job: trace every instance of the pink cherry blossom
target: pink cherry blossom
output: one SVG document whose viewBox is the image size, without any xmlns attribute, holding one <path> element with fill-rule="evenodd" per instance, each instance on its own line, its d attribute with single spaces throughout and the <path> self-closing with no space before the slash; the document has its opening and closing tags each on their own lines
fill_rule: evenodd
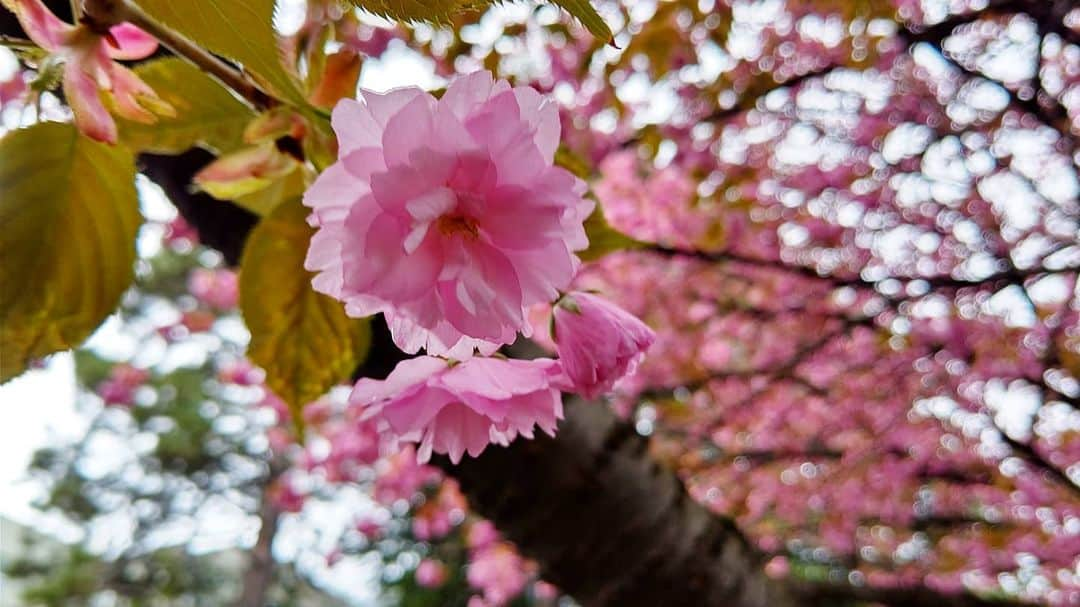
<svg viewBox="0 0 1080 607">
<path fill-rule="evenodd" d="M 584 292 L 577 291 L 563 297 L 553 309 L 554 335 L 561 364 L 575 391 L 589 399 L 611 390 L 615 382 L 634 371 L 655 339 L 655 333 L 639 319 L 603 298 Z"/>
<path fill-rule="evenodd" d="M 448 576 L 446 566 L 437 560 L 429 559 L 423 559 L 418 566 L 414 574 L 418 585 L 427 588 L 436 588 L 442 586 L 445 582 Z"/>
<path fill-rule="evenodd" d="M 558 599 L 559 593 L 558 588 L 551 584 L 538 579 L 533 586 L 533 594 L 537 600 L 553 602 Z"/>
<path fill-rule="evenodd" d="M 97 388 L 97 393 L 104 401 L 106 405 L 114 405 L 129 406 L 134 404 L 134 392 L 148 380 L 150 375 L 148 371 L 123 363 L 115 366 L 111 369 L 108 378 L 99 384 Z"/>
<path fill-rule="evenodd" d="M 446 536 L 452 529 L 464 519 L 467 504 L 456 482 L 449 478 L 440 487 L 436 495 L 414 513 L 412 528 L 414 536 L 421 540 L 428 541 Z"/>
<path fill-rule="evenodd" d="M 356 521 L 354 525 L 355 530 L 369 540 L 367 541 L 372 541 L 380 537 L 384 531 L 384 523 L 366 516 Z"/>
<path fill-rule="evenodd" d="M 285 428 L 276 426 L 267 429 L 266 434 L 270 450 L 275 454 L 285 454 L 296 442 L 292 434 Z"/>
<path fill-rule="evenodd" d="M 246 359 L 242 359 L 231 360 L 224 363 L 219 367 L 217 377 L 220 382 L 244 386 L 251 386 L 261 384 L 264 378 L 264 372 L 260 369 L 252 365 L 252 363 Z"/>
<path fill-rule="evenodd" d="M 169 222 L 166 227 L 166 232 L 163 238 L 164 244 L 174 250 L 181 251 L 189 250 L 200 241 L 197 229 L 189 224 L 183 216 L 179 214 Z"/>
<path fill-rule="evenodd" d="M 412 445 L 405 445 L 402 449 L 377 463 L 376 468 L 377 475 L 373 491 L 376 501 L 389 507 L 399 500 L 412 501 L 422 489 L 440 482 L 442 478 L 441 472 L 436 468 L 418 463 L 416 454 Z"/>
<path fill-rule="evenodd" d="M 478 520 L 470 525 L 466 533 L 465 540 L 467 546 L 471 549 L 480 549 L 492 544 L 500 539 L 499 533 L 491 522 L 486 520 Z"/>
<path fill-rule="evenodd" d="M 567 286 L 580 265 L 574 252 L 588 246 L 582 223 L 594 205 L 582 197 L 586 185 L 567 171 L 552 164 L 560 130 L 556 105 L 529 87 L 511 88 L 506 81 L 494 81 L 489 72 L 477 72 L 455 79 L 439 100 L 417 88 L 396 89 L 383 94 L 363 90 L 361 100 L 341 100 L 334 110 L 332 122 L 339 141 L 339 160 L 324 171 L 305 195 L 305 204 L 314 209 L 310 221 L 319 228 L 308 251 L 306 267 L 318 273 L 313 282 L 315 289 L 344 301 L 349 314 L 358 317 L 384 312 L 397 346 L 412 354 L 425 347 L 429 354 L 467 358 L 477 346 L 484 355 L 515 339 L 517 332 L 530 333 L 524 314 L 525 306 L 557 298 L 557 291 Z"/>
<path fill-rule="evenodd" d="M 63 62 L 63 91 L 74 115 L 74 122 L 81 132 L 96 140 L 114 144 L 117 139 L 117 128 L 100 96 L 101 91 L 110 92 L 115 113 L 126 119 L 146 123 L 155 123 L 158 116 L 173 116 L 175 111 L 131 70 L 117 63 L 112 59 L 129 60 L 145 58 L 157 50 L 157 41 L 134 25 L 123 23 L 111 27 L 105 35 L 84 24 L 70 25 L 60 20 L 39 0 L 13 0 L 10 5 L 28 36 L 40 47 L 61 58 Z"/>
<path fill-rule="evenodd" d="M 426 463 L 433 452 L 447 454 L 456 464 L 466 452 L 476 458 L 490 442 L 505 445 L 519 435 L 532 439 L 536 426 L 554 437 L 557 420 L 562 418 L 562 403 L 558 386 L 565 383 L 558 362 L 550 359 L 512 360 L 497 358 L 473 358 L 452 366 L 442 359 L 424 356 L 400 362 L 385 380 L 360 379 L 349 398 L 352 403 L 368 407 L 365 416 L 379 419 L 384 429 L 399 440 L 419 443 L 418 460 Z"/>
<path fill-rule="evenodd" d="M 197 333 L 209 331 L 216 320 L 215 314 L 204 309 L 190 310 L 183 313 L 179 325 L 186 331 L 190 333 Z"/>
<path fill-rule="evenodd" d="M 188 290 L 202 303 L 220 310 L 229 310 L 236 307 L 238 299 L 238 277 L 234 271 L 225 269 L 209 269 L 199 268 L 192 271 L 188 280 Z"/>
<path fill-rule="evenodd" d="M 297 489 L 291 481 L 287 476 L 277 478 L 267 489 L 268 498 L 279 511 L 296 513 L 302 511 L 306 499 L 306 495 Z"/>
<path fill-rule="evenodd" d="M 468 567 L 467 578 L 470 585 L 482 591 L 484 604 L 492 606 L 500 606 L 508 603 L 523 591 L 535 567 L 526 562 L 509 544 L 500 542 L 475 551 L 471 555 L 471 562 Z"/>
</svg>

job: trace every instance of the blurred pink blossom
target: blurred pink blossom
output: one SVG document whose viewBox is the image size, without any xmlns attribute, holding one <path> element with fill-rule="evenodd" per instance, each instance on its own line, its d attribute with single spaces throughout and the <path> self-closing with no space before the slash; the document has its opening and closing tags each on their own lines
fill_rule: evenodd
<svg viewBox="0 0 1080 607">
<path fill-rule="evenodd" d="M 522 592 L 533 573 L 532 568 L 508 543 L 497 543 L 471 553 L 471 557 L 467 572 L 467 579 L 470 585 L 482 591 L 484 603 L 493 607 L 505 605 Z"/>
<path fill-rule="evenodd" d="M 426 588 L 436 588 L 442 586 L 445 582 L 448 576 L 446 566 L 442 563 L 433 559 L 423 559 L 417 567 L 414 574 L 417 584 Z"/>
<path fill-rule="evenodd" d="M 97 388 L 97 393 L 104 401 L 107 406 L 112 405 L 131 406 L 134 402 L 134 391 L 149 379 L 150 374 L 147 370 L 137 368 L 125 363 L 113 366 L 107 379 L 100 383 Z"/>
<path fill-rule="evenodd" d="M 236 307 L 238 299 L 238 280 L 235 272 L 228 269 L 218 269 L 196 268 L 190 274 L 188 280 L 188 288 L 192 295 L 202 303 L 221 311 L 227 311 Z"/>
<path fill-rule="evenodd" d="M 113 59 L 129 60 L 145 58 L 157 50 L 157 41 L 134 25 L 123 23 L 113 26 L 105 33 L 99 33 L 86 24 L 70 25 L 60 20 L 39 0 L 12 0 L 8 5 L 15 13 L 24 30 L 37 45 L 63 59 L 63 92 L 73 112 L 76 126 L 90 138 L 113 144 L 117 139 L 117 126 L 102 101 L 99 89 L 111 93 L 114 111 L 126 119 L 146 123 L 155 123 L 158 116 L 172 116 L 176 111 L 133 72 Z"/>
</svg>

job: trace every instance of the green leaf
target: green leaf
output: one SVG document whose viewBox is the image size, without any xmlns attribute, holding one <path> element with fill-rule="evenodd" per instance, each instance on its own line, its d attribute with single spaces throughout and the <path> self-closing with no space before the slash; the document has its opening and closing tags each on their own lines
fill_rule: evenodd
<svg viewBox="0 0 1080 607">
<path fill-rule="evenodd" d="M 136 237 L 141 221 L 134 184 L 135 170 L 133 155 L 124 147 L 104 145 L 79 135 L 73 124 L 47 122 L 7 133 L 0 142 L 0 262 L 0 382 L 20 374 L 32 359 L 79 345 L 112 312 L 132 280 Z"/>
<path fill-rule="evenodd" d="M 223 86 L 200 69 L 179 58 L 170 57 L 144 63 L 135 68 L 136 73 L 176 110 L 176 116 L 172 118 L 161 117 L 156 124 L 145 124 L 119 119 L 120 140 L 136 151 L 169 154 L 176 154 L 198 145 L 219 153 L 230 151 L 243 144 L 242 135 L 246 124 L 255 117 L 255 113 L 235 97 Z"/>
<path fill-rule="evenodd" d="M 611 252 L 641 248 L 644 244 L 616 230 L 609 224 L 604 216 L 599 203 L 584 224 L 589 241 L 589 247 L 577 255 L 584 261 L 591 261 L 599 258 Z"/>
<path fill-rule="evenodd" d="M 300 167 L 285 176 L 274 181 L 261 190 L 232 199 L 234 203 L 260 216 L 267 216 L 283 202 L 301 196 L 305 189 L 304 171 Z"/>
<path fill-rule="evenodd" d="M 220 157 L 194 175 L 193 182 L 200 189 L 221 200 L 231 200 L 258 192 L 297 170 L 298 164 L 296 159 L 279 151 L 274 142 L 270 141 L 240 149 Z"/>
<path fill-rule="evenodd" d="M 596 37 L 609 43 L 613 43 L 613 34 L 606 23 L 588 0 L 552 0 L 552 2 L 565 10 L 580 21 L 586 28 L 591 33 Z"/>
<path fill-rule="evenodd" d="M 154 19 L 171 28 L 208 50 L 241 64 L 243 68 L 284 100 L 301 107 L 307 103 L 298 86 L 298 77 L 284 64 L 273 26 L 274 0 L 136 0 L 136 4 Z"/>
<path fill-rule="evenodd" d="M 490 0 L 350 0 L 353 4 L 359 8 L 372 14 L 393 20 L 409 22 L 419 22 L 448 23 L 453 16 L 462 12 L 479 9 L 491 4 Z"/>
<path fill-rule="evenodd" d="M 303 406 L 326 393 L 331 387 L 347 380 L 363 360 L 370 344 L 370 328 L 367 320 L 347 318 L 340 302 L 314 291 L 311 285 L 312 274 L 303 268 L 303 263 L 313 230 L 305 221 L 308 211 L 296 198 L 280 205 L 259 223 L 248 238 L 242 258 L 239 281 L 240 308 L 252 337 L 248 350 L 248 357 L 266 371 L 266 383 L 289 407 L 297 427 L 301 427 Z"/>
</svg>

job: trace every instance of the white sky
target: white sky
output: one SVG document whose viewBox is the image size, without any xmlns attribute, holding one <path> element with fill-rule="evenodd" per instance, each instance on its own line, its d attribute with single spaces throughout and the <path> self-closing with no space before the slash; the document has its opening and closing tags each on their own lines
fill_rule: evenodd
<svg viewBox="0 0 1080 607">
<path fill-rule="evenodd" d="M 85 420 L 75 412 L 75 386 L 73 357 L 68 353 L 61 353 L 50 358 L 45 369 L 30 371 L 0 387 L 0 406 L 4 410 L 5 420 L 0 426 L 0 484 L 3 494 L 0 498 L 0 514 L 25 524 L 32 524 L 36 518 L 29 502 L 34 494 L 29 485 L 17 482 L 25 476 L 28 463 L 34 450 L 49 443 L 56 443 L 62 439 L 79 436 L 85 428 Z"/>
</svg>

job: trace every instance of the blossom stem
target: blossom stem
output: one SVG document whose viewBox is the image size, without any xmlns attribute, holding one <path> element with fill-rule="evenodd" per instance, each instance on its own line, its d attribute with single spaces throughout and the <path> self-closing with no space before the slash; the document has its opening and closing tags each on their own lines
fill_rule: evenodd
<svg viewBox="0 0 1080 607">
<path fill-rule="evenodd" d="M 38 46 L 30 40 L 13 36 L 5 35 L 0 35 L 0 46 L 21 50 L 29 50 L 38 48 Z"/>
<path fill-rule="evenodd" d="M 130 0 L 121 0 L 114 5 L 114 9 L 122 21 L 126 21 L 135 25 L 158 39 L 160 43 L 176 54 L 210 74 L 245 100 L 257 110 L 265 110 L 281 102 L 263 90 L 239 69 L 214 55 L 185 37 L 157 21 Z"/>
</svg>

